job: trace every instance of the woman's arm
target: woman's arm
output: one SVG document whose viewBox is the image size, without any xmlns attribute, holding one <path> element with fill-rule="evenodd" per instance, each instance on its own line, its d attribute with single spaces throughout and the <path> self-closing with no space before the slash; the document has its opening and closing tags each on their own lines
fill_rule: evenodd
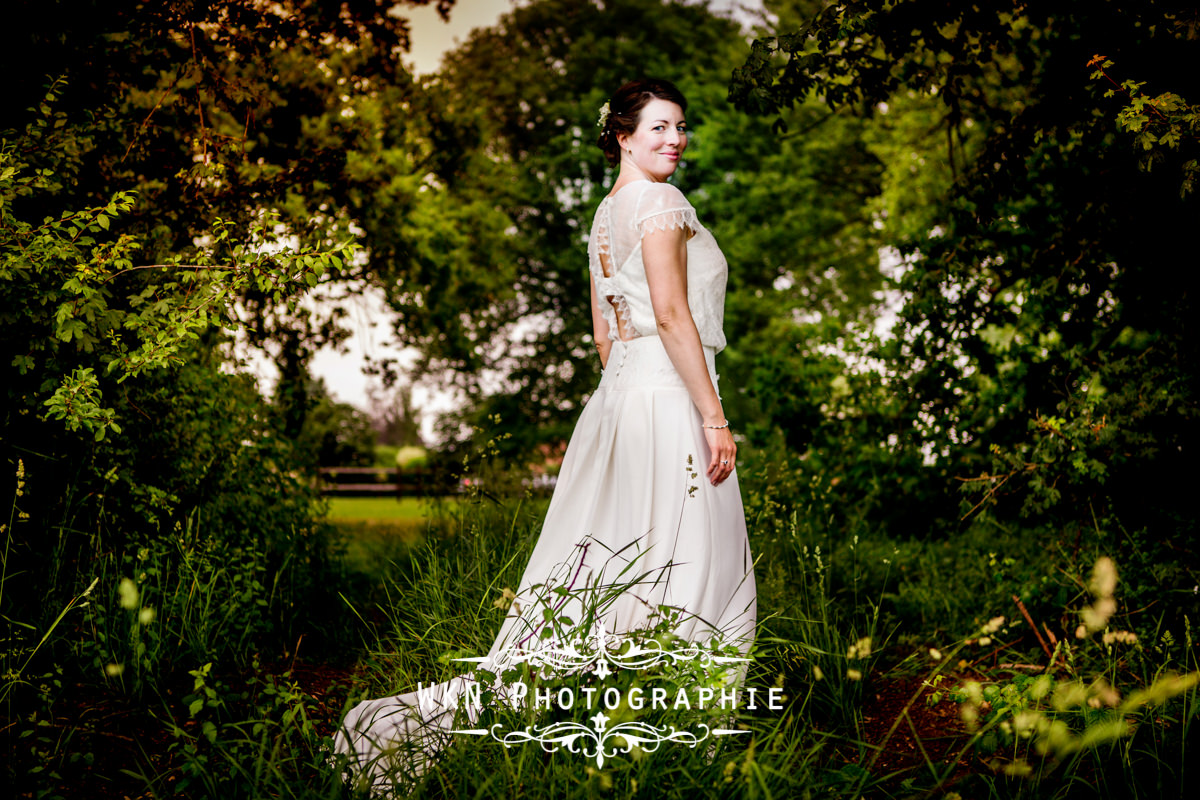
<svg viewBox="0 0 1200 800">
<path fill-rule="evenodd" d="M 598 295 L 595 284 L 595 279 L 589 274 L 589 280 L 594 344 L 600 357 L 602 370 L 606 368 L 611 346 L 611 341 L 608 323 L 604 318 L 599 303 L 608 301 Z"/>
<path fill-rule="evenodd" d="M 718 485 L 732 473 L 737 448 L 728 427 L 714 428 L 709 426 L 723 426 L 727 423 L 721 403 L 709 374 L 698 332 L 688 304 L 687 291 L 687 232 L 683 227 L 645 233 L 642 239 L 642 255 L 659 337 L 701 415 L 705 436 L 711 450 L 711 460 L 705 473 L 714 485 Z"/>
</svg>

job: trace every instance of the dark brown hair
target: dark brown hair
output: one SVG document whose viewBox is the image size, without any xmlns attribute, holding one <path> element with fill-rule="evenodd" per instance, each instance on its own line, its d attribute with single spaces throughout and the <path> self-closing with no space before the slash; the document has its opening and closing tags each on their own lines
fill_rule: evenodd
<svg viewBox="0 0 1200 800">
<path fill-rule="evenodd" d="M 635 131 L 641 111 L 646 104 L 656 98 L 674 103 L 686 112 L 687 101 L 678 88 L 668 80 L 640 78 L 622 85 L 614 94 L 609 102 L 609 115 L 598 137 L 597 145 L 604 152 L 609 164 L 614 166 L 619 163 L 621 149 L 617 139 L 618 134 L 632 135 Z"/>
</svg>

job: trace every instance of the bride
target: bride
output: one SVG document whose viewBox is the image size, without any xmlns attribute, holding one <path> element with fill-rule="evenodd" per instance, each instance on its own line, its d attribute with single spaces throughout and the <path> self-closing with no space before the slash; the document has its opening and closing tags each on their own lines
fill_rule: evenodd
<svg viewBox="0 0 1200 800">
<path fill-rule="evenodd" d="M 558 639 L 563 631 L 545 631 L 548 618 L 583 620 L 579 588 L 611 589 L 599 612 L 590 612 L 609 634 L 644 629 L 667 613 L 676 620 L 673 633 L 691 642 L 705 642 L 716 636 L 748 653 L 756 621 L 756 591 L 735 467 L 737 448 L 722 408 L 714 357 L 727 344 L 722 328 L 727 265 L 719 247 L 682 193 L 668 182 L 687 146 L 686 100 L 673 83 L 641 78 L 623 85 L 601 109 L 598 145 L 619 174 L 596 211 L 588 246 L 594 338 L 604 372 L 598 386 L 583 410 L 569 444 L 539 538 L 497 638 L 482 666 L 497 675 L 514 656 Z M 334 746 L 377 790 L 390 786 L 389 772 L 423 772 L 425 762 L 449 741 L 456 708 L 479 682 L 469 674 L 417 692 L 360 703 L 347 714 Z"/>
</svg>

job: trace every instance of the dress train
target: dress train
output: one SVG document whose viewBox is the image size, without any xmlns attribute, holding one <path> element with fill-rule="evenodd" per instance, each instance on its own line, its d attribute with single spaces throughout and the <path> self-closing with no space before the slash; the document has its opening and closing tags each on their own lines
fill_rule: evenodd
<svg viewBox="0 0 1200 800">
<path fill-rule="evenodd" d="M 546 634 L 548 607 L 552 618 L 576 621 L 593 616 L 616 635 L 653 626 L 665 613 L 674 615 L 674 633 L 688 642 L 702 643 L 716 637 L 748 654 L 756 622 L 756 590 L 736 472 L 719 486 L 711 486 L 704 474 L 710 457 L 699 414 L 658 337 L 648 336 L 614 343 L 601 383 L 582 411 L 567 450 L 541 532 L 502 627 L 481 667 L 499 675 L 515 651 L 534 648 L 564 635 L 560 629 Z M 377 792 L 389 791 L 396 774 L 418 775 L 449 741 L 460 701 L 478 688 L 475 676 L 462 675 L 424 690 L 362 702 L 348 713 L 335 740 L 335 751 L 347 755 L 352 770 L 367 778 Z M 704 348 L 711 376 L 716 386 L 713 348 Z M 588 597 L 602 597 L 598 608 L 588 608 Z"/>
</svg>

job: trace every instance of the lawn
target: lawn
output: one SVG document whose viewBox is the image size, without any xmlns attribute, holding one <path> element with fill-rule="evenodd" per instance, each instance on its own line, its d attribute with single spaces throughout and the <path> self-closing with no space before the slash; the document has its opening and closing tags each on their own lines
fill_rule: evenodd
<svg viewBox="0 0 1200 800">
<path fill-rule="evenodd" d="M 327 519 L 339 534 L 346 566 L 351 570 L 379 580 L 394 563 L 407 561 L 411 549 L 423 540 L 433 507 L 429 499 L 413 497 L 330 497 Z"/>
<path fill-rule="evenodd" d="M 409 497 L 334 497 L 328 498 L 329 506 L 328 519 L 333 522 L 348 521 L 423 521 L 428 515 L 430 507 L 429 503 L 425 498 Z"/>
<path fill-rule="evenodd" d="M 897 538 L 863 528 L 849 534 L 826 524 L 831 512 L 816 491 L 786 515 L 759 497 L 746 505 L 757 566 L 759 629 L 744 686 L 782 690 L 783 707 L 738 707 L 735 729 L 746 734 L 693 748 L 685 740 L 613 753 L 603 764 L 568 747 L 506 746 L 493 737 L 458 735 L 419 773 L 412 758 L 392 761 L 405 796 L 447 798 L 786 798 L 1012 798 L 1016 800 L 1114 800 L 1187 796 L 1200 680 L 1190 622 L 1182 621 L 1172 634 L 1147 615 L 1117 610 L 1140 584 L 1101 578 L 1091 553 L 1074 554 L 1072 537 L 1052 540 L 980 526 L 937 540 Z M 335 498 L 328 504 L 335 558 L 314 558 L 314 580 L 279 600 L 296 638 L 280 642 L 256 626 L 263 607 L 262 558 L 247 549 L 215 551 L 203 537 L 143 547 L 97 576 L 104 599 L 65 611 L 40 662 L 23 652 L 0 704 L 9 756 L 5 776 L 14 797 L 286 797 L 304 800 L 346 800 L 348 792 L 327 751 L 335 728 L 354 703 L 449 679 L 464 669 L 458 659 L 488 652 L 539 532 L 547 502 L 523 497 L 426 503 L 414 498 Z M 591 708 L 555 709 L 553 718 L 501 705 L 487 709 L 488 724 L 519 733 L 548 719 L 596 730 Z M 694 732 L 713 722 L 686 707 L 655 711 L 624 704 L 611 718 Z M 697 675 L 656 667 L 595 677 L 627 698 L 633 685 L 683 686 Z M 585 691 L 598 685 L 569 674 L 538 679 Z M 1052 654 L 1040 648 L 1035 631 L 1058 633 Z"/>
</svg>

